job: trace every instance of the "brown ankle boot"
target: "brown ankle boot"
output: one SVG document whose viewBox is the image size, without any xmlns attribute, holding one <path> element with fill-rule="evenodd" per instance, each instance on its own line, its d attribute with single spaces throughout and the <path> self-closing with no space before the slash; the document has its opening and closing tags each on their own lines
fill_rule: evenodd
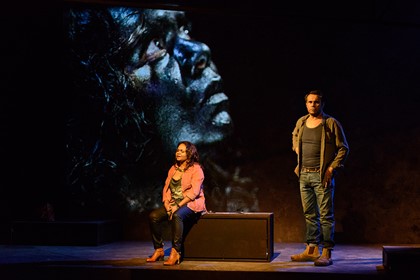
<svg viewBox="0 0 420 280">
<path fill-rule="evenodd" d="M 331 258 L 331 249 L 323 248 L 322 253 L 322 255 L 316 261 L 315 259 L 314 265 L 317 266 L 328 266 L 333 264 L 333 262 Z"/>
<path fill-rule="evenodd" d="M 300 262 L 313 261 L 317 260 L 320 257 L 319 248 L 318 246 L 313 246 L 307 245 L 305 251 L 299 254 L 293 255 L 291 256 L 291 260 L 294 261 Z"/>
<path fill-rule="evenodd" d="M 157 248 L 151 257 L 146 259 L 146 262 L 156 262 L 157 260 L 160 261 L 164 260 L 164 252 L 163 248 L 158 248 L 158 250 Z"/>
<path fill-rule="evenodd" d="M 171 266 L 176 264 L 180 264 L 180 253 L 179 253 L 173 248 L 172 247 L 171 252 L 169 258 L 164 262 L 164 266 L 165 265 Z"/>
</svg>

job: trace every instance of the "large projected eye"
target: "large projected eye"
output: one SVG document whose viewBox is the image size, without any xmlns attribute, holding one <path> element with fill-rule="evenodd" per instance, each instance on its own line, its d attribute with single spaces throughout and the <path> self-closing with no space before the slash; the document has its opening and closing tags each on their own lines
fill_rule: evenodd
<svg viewBox="0 0 420 280">
<path fill-rule="evenodd" d="M 124 70 L 126 74 L 130 74 L 137 69 L 149 64 L 155 63 L 165 56 L 167 53 L 164 42 L 160 39 L 156 38 L 150 41 L 147 46 L 142 53 L 140 48 L 135 49 L 131 57 L 131 64 L 127 65 Z"/>
<path fill-rule="evenodd" d="M 191 39 L 189 33 L 190 35 L 190 29 L 189 27 L 184 25 L 185 26 L 181 26 L 179 29 L 180 32 L 179 32 L 178 36 L 182 38 L 187 40 Z"/>
<path fill-rule="evenodd" d="M 149 44 L 148 46 L 144 57 L 145 63 L 148 63 L 156 61 L 158 59 L 162 58 L 167 52 L 165 48 L 164 42 L 160 39 L 153 39 Z"/>
</svg>

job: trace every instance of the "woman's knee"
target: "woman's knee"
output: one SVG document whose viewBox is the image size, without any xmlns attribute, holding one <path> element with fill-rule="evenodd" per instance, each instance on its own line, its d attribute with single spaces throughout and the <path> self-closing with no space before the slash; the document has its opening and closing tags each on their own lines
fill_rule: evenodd
<svg viewBox="0 0 420 280">
<path fill-rule="evenodd" d="M 160 217 L 159 211 L 154 210 L 150 212 L 149 215 L 149 221 L 157 221 L 161 218 Z"/>
<path fill-rule="evenodd" d="M 173 213 L 172 218 L 173 220 L 182 221 L 183 219 L 181 213 L 178 212 L 180 211 L 175 211 L 177 212 Z"/>
</svg>

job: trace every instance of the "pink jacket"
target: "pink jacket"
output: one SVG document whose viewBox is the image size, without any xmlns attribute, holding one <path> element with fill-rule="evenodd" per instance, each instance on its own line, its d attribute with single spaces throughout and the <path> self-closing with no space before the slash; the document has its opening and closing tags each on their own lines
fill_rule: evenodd
<svg viewBox="0 0 420 280">
<path fill-rule="evenodd" d="M 199 212 L 206 211 L 205 200 L 203 189 L 204 173 L 200 165 L 196 163 L 185 171 L 182 177 L 181 182 L 182 192 L 184 196 L 190 198 L 191 200 L 187 205 L 192 211 Z M 169 169 L 168 173 L 163 190 L 162 201 L 171 201 L 171 192 L 169 186 L 170 181 L 172 178 L 176 170 L 174 165 Z"/>
</svg>

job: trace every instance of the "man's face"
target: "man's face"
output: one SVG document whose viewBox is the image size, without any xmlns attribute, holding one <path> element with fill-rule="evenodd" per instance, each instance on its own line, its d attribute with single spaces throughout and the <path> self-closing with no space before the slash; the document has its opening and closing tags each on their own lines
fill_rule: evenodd
<svg viewBox="0 0 420 280">
<path fill-rule="evenodd" d="M 211 60 L 209 47 L 203 43 L 192 40 L 189 34 L 188 23 L 183 12 L 158 10 L 142 10 L 142 19 L 138 18 L 138 25 L 130 36 L 129 48 L 131 52 L 129 61 L 125 67 L 125 72 L 131 80 L 131 84 L 142 96 L 150 110 L 146 110 L 147 118 L 151 119 L 156 126 L 157 132 L 167 150 L 174 150 L 178 141 L 187 140 L 199 145 L 208 144 L 222 140 L 231 132 L 232 123 L 228 107 L 228 98 L 222 90 L 222 80 Z"/>
<path fill-rule="evenodd" d="M 315 117 L 316 116 L 318 116 L 321 112 L 322 106 L 321 101 L 318 95 L 313 94 L 309 94 L 307 97 L 306 103 L 306 107 L 309 114 Z"/>
</svg>

